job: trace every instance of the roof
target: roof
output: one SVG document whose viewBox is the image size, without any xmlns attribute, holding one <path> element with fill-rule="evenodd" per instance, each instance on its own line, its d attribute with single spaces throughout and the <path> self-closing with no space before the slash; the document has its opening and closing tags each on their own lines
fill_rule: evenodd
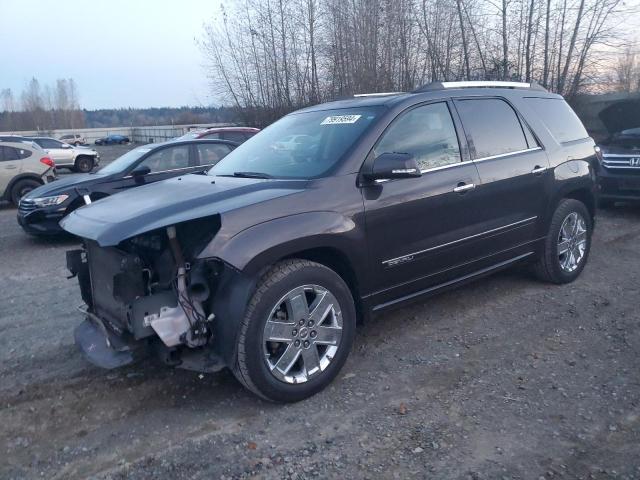
<svg viewBox="0 0 640 480">
<path fill-rule="evenodd" d="M 530 95 L 560 98 L 560 96 L 549 92 L 542 87 L 534 83 L 514 82 L 495 82 L 472 81 L 468 82 L 435 82 L 422 86 L 411 92 L 380 92 L 365 94 L 358 94 L 352 97 L 316 105 L 299 110 L 293 113 L 363 107 L 383 106 L 389 108 L 404 102 L 410 103 L 409 100 L 421 99 L 425 100 L 460 96 L 489 96 L 497 92 L 506 96 L 526 94 Z"/>
</svg>

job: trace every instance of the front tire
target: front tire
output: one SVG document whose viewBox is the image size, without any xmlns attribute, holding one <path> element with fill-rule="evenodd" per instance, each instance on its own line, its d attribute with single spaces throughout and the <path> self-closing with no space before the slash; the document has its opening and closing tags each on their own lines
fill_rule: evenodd
<svg viewBox="0 0 640 480">
<path fill-rule="evenodd" d="M 76 159 L 75 164 L 75 168 L 74 166 L 75 171 L 83 173 L 88 173 L 92 171 L 94 164 L 93 158 L 86 156 L 81 156 Z"/>
<path fill-rule="evenodd" d="M 11 190 L 11 197 L 12 203 L 17 207 L 19 203 L 21 198 L 42 184 L 32 179 L 24 179 L 16 182 L 13 186 Z"/>
<path fill-rule="evenodd" d="M 578 277 L 586 264 L 590 250 L 593 225 L 591 214 L 583 203 L 574 199 L 563 199 L 554 212 L 541 254 L 535 266 L 535 272 L 540 279 L 547 282 L 558 284 L 570 283 Z"/>
<path fill-rule="evenodd" d="M 320 264 L 306 260 L 294 259 L 276 263 L 262 276 L 247 308 L 240 329 L 233 371 L 238 380 L 247 388 L 265 399 L 278 402 L 295 402 L 311 396 L 325 388 L 337 375 L 345 362 L 350 350 L 355 332 L 356 316 L 354 302 L 348 286 L 334 271 Z"/>
</svg>

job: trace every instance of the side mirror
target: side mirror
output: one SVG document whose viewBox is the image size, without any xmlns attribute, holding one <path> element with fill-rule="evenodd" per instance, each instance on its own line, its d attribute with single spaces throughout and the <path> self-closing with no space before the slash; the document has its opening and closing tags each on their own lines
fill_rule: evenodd
<svg viewBox="0 0 640 480">
<path fill-rule="evenodd" d="M 137 167 L 131 172 L 131 176 L 137 181 L 141 181 L 144 176 L 148 175 L 151 171 L 149 167 L 144 165 L 141 165 Z"/>
<path fill-rule="evenodd" d="M 371 173 L 364 174 L 366 178 L 373 180 L 409 178 L 413 178 L 420 177 L 422 174 L 417 163 L 411 154 L 405 153 L 384 153 L 375 158 Z"/>
<path fill-rule="evenodd" d="M 73 147 L 72 146 L 66 143 L 62 143 L 61 148 L 65 149 L 69 149 Z"/>
</svg>

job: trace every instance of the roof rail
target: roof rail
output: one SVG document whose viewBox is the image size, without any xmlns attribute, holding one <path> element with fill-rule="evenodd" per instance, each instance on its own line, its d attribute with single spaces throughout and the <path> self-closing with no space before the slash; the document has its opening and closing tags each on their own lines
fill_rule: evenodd
<svg viewBox="0 0 640 480">
<path fill-rule="evenodd" d="M 352 96 L 357 97 L 372 97 L 385 96 L 396 95 L 401 94 L 406 92 L 377 92 L 375 93 L 371 93 L 355 94 Z"/>
<path fill-rule="evenodd" d="M 543 91 L 548 91 L 536 82 L 523 82 L 501 81 L 453 81 L 451 82 L 433 82 L 422 86 L 414 90 L 415 93 L 454 88 L 522 88 Z"/>
</svg>

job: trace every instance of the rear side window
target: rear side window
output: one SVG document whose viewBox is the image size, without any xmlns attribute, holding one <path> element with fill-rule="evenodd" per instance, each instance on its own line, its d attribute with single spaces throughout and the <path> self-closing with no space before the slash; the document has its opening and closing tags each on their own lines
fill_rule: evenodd
<svg viewBox="0 0 640 480">
<path fill-rule="evenodd" d="M 199 137 L 199 138 L 216 139 L 221 139 L 221 134 L 217 132 L 213 132 L 215 133 L 206 133 L 200 136 Z"/>
<path fill-rule="evenodd" d="M 475 159 L 490 157 L 529 149 L 520 120 L 511 106 L 503 100 L 494 98 L 484 98 L 480 99 L 460 100 L 455 103 L 460 115 L 470 143 L 475 147 Z"/>
<path fill-rule="evenodd" d="M 244 133 L 240 132 L 230 132 L 228 131 L 223 133 L 223 139 L 239 143 L 245 142 L 247 138 Z"/>
<path fill-rule="evenodd" d="M 0 161 L 9 161 L 21 159 L 20 158 L 18 150 L 12 147 L 4 146 L 0 146 Z"/>
<path fill-rule="evenodd" d="M 563 99 L 547 98 L 524 98 L 528 105 L 532 108 L 547 127 L 555 139 L 560 143 L 587 138 L 589 136 L 581 121 L 572 109 Z"/>
</svg>

